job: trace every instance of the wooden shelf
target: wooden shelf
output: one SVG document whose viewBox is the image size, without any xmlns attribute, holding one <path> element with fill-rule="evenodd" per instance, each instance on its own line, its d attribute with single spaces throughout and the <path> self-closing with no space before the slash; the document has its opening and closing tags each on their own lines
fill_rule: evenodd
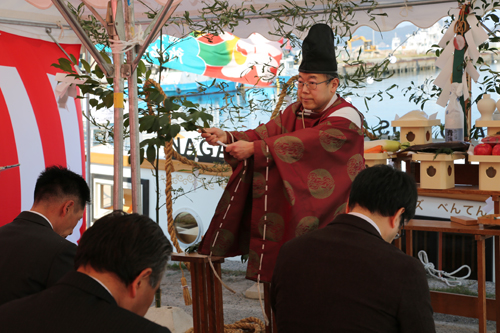
<svg viewBox="0 0 500 333">
<path fill-rule="evenodd" d="M 418 184 L 418 194 L 424 195 L 427 194 L 433 194 L 437 193 L 444 194 L 462 194 L 479 195 L 496 196 L 500 196 L 500 191 L 483 190 L 479 190 L 478 185 L 456 185 L 455 187 L 447 189 L 422 189 Z"/>
<path fill-rule="evenodd" d="M 410 221 L 403 227 L 408 230 L 436 232 L 457 233 L 474 235 L 495 236 L 500 236 L 500 228 L 495 226 L 485 226 L 480 224 L 476 225 L 464 225 L 457 223 L 449 221 L 420 220 L 419 220 L 415 219 Z"/>
</svg>

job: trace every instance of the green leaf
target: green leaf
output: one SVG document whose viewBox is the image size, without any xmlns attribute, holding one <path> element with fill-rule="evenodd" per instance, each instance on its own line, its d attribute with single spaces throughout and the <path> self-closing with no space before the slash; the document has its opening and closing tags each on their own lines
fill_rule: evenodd
<svg viewBox="0 0 500 333">
<path fill-rule="evenodd" d="M 71 57 L 72 62 L 74 65 L 78 64 L 78 62 L 76 58 L 73 54 L 70 54 L 70 59 Z"/>
<path fill-rule="evenodd" d="M 148 161 L 152 164 L 153 164 L 156 158 L 156 150 L 154 145 L 149 145 L 146 152 L 146 157 Z"/>
<path fill-rule="evenodd" d="M 112 62 L 111 60 L 104 50 L 100 52 L 100 53 L 104 59 L 108 64 L 111 64 Z"/>
<path fill-rule="evenodd" d="M 167 114 L 165 114 L 159 117 L 159 126 L 162 127 L 168 126 L 170 122 L 169 115 Z"/>
<path fill-rule="evenodd" d="M 140 146 L 141 148 L 154 143 L 153 142 L 152 140 L 154 139 L 146 139 L 140 142 Z"/>
<path fill-rule="evenodd" d="M 179 124 L 172 124 L 170 127 L 170 137 L 173 138 L 179 133 L 181 128 Z"/>
<path fill-rule="evenodd" d="M 93 72 L 99 79 L 102 79 L 104 76 L 104 74 L 99 66 L 95 66 L 95 68 Z"/>
<path fill-rule="evenodd" d="M 142 117 L 139 119 L 139 125 L 140 123 L 139 129 L 141 132 L 145 131 L 150 130 L 153 125 L 156 118 L 156 117 L 151 115 L 147 115 Z"/>
<path fill-rule="evenodd" d="M 176 103 L 174 103 L 174 99 L 173 98 L 169 98 L 165 100 L 164 104 L 167 110 L 172 110 L 170 111 L 178 110 L 180 107 L 180 105 Z"/>
<path fill-rule="evenodd" d="M 144 148 L 140 148 L 140 156 L 139 154 L 140 160 L 140 161 L 141 166 L 144 160 L 144 152 L 145 154 Z"/>
<path fill-rule="evenodd" d="M 180 118 L 184 120 L 188 120 L 188 116 L 183 112 L 172 112 L 171 115 L 172 119 L 178 119 Z"/>
<path fill-rule="evenodd" d="M 196 108 L 198 105 L 190 101 L 186 100 L 182 102 L 182 105 L 187 108 Z"/>
<path fill-rule="evenodd" d="M 64 58 L 61 58 L 57 60 L 59 60 L 60 68 L 67 72 L 71 73 L 75 73 L 75 71 L 73 69 L 73 65 L 68 59 Z"/>
<path fill-rule="evenodd" d="M 142 74 L 146 72 L 147 69 L 143 61 L 141 61 L 143 60 L 139 61 L 137 68 L 137 72 L 138 76 L 142 76 Z"/>
<path fill-rule="evenodd" d="M 94 99 L 90 99 L 89 102 L 89 103 L 92 107 L 96 107 L 98 104 L 99 103 L 98 100 L 93 98 Z"/>
<path fill-rule="evenodd" d="M 103 96 L 102 99 L 104 104 L 107 108 L 111 108 L 113 106 L 114 102 L 114 93 L 110 92 L 109 94 Z"/>
<path fill-rule="evenodd" d="M 87 61 L 83 59 L 81 59 L 81 62 L 84 68 L 87 73 L 91 73 L 91 67 Z"/>
</svg>

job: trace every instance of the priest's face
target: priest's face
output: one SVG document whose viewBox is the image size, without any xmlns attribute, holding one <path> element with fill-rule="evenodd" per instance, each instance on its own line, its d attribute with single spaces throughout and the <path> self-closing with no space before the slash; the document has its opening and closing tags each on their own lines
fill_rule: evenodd
<svg viewBox="0 0 500 333">
<path fill-rule="evenodd" d="M 298 86 L 298 97 L 302 103 L 305 109 L 308 109 L 318 113 L 322 112 L 335 94 L 339 84 L 339 79 L 328 79 L 326 75 L 322 74 L 308 73 L 299 73 Z"/>
</svg>

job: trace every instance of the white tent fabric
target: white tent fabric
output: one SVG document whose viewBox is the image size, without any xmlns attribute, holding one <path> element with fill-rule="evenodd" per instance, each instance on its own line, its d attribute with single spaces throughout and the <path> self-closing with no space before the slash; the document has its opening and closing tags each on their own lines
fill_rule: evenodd
<svg viewBox="0 0 500 333">
<path fill-rule="evenodd" d="M 362 7 L 357 9 L 351 21 L 355 24 L 355 28 L 365 25 L 383 31 L 388 31 L 393 29 L 402 22 L 409 21 L 422 28 L 427 28 L 451 12 L 458 13 L 459 3 L 453 0 L 380 0 L 377 8 L 371 13 L 376 14 L 387 14 L 387 16 L 378 16 L 376 22 L 370 21 L 370 17 Z M 37 31 L 32 27 L 14 26 L 3 23 L 11 20 L 67 26 L 66 22 L 54 6 L 48 6 L 51 0 L 28 0 L 32 3 L 39 3 L 40 9 L 27 2 L 0 0 L 0 27 L 6 31 L 23 35 L 22 36 L 51 40 L 46 34 L 44 28 Z M 277 30 L 272 21 L 264 16 L 251 17 L 250 22 L 241 22 L 234 30 L 234 34 L 243 38 L 248 37 L 251 33 L 256 32 L 271 40 L 277 40 L 280 36 L 270 35 Z M 284 0 L 228 0 L 228 4 L 234 8 L 249 7 L 260 8 L 267 5 L 267 12 L 282 8 L 289 3 Z M 197 0 L 182 0 L 178 6 L 173 17 L 181 18 L 187 11 L 193 21 L 199 20 L 201 8 L 206 7 L 205 1 Z M 314 6 L 308 1 L 290 1 L 299 6 L 309 6 L 306 14 L 301 15 L 300 21 L 303 17 L 310 16 L 312 20 L 321 22 L 323 18 L 320 12 L 328 6 L 332 6 L 332 1 L 323 0 L 314 2 Z M 150 22 L 145 13 L 150 10 L 139 1 L 134 2 L 137 23 L 146 24 Z M 180 37 L 189 32 L 185 26 L 172 24 L 164 32 L 170 35 Z M 65 28 L 63 36 L 56 35 L 60 42 L 67 43 L 77 42 L 76 36 Z M 87 3 L 97 4 L 96 10 L 104 17 L 107 0 L 86 0 Z M 162 7 L 157 3 L 166 0 L 144 0 L 143 2 L 152 9 L 158 10 Z M 290 17 L 281 18 L 294 27 L 299 22 Z M 299 37 L 304 37 L 303 33 L 293 27 L 293 32 Z M 82 2 L 78 0 L 69 0 L 75 7 Z"/>
</svg>

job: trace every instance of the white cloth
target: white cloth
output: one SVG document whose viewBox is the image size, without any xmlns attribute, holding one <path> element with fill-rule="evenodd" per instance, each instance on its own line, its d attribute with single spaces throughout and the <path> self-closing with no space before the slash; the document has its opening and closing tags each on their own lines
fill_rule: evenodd
<svg viewBox="0 0 500 333">
<path fill-rule="evenodd" d="M 378 232 L 381 236 L 381 232 L 377 224 L 371 219 L 365 215 L 364 215 L 360 213 L 353 212 L 349 212 L 348 214 L 356 216 L 363 219 L 372 225 Z"/>
<path fill-rule="evenodd" d="M 29 212 L 36 214 L 42 217 L 48 222 L 52 229 L 53 229 L 53 225 L 51 223 L 48 219 L 47 217 L 46 217 L 42 214 L 38 212 L 34 211 L 32 211 L 30 210 Z"/>
</svg>

